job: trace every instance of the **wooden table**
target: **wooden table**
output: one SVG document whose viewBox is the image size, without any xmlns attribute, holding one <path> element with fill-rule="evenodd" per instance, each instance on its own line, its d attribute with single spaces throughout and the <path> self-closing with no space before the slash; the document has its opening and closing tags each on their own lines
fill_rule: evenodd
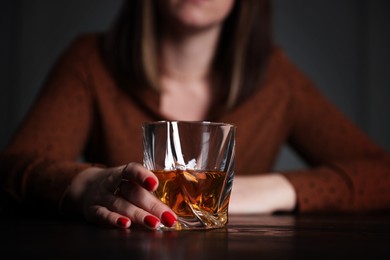
<svg viewBox="0 0 390 260">
<path fill-rule="evenodd" d="M 54 219 L 5 217 L 1 218 L 0 230 L 1 238 L 0 250 L 2 254 L 12 256 L 8 259 L 20 259 L 24 257 L 29 257 L 49 259 L 182 259 L 242 259 L 341 259 L 390 259 L 390 215 L 333 215 L 311 216 L 276 215 L 272 216 L 258 215 L 246 216 L 232 215 L 226 228 L 206 231 L 182 231 L 172 232 L 152 231 L 140 228 L 136 228 L 129 230 L 109 229 L 78 222 Z"/>
</svg>

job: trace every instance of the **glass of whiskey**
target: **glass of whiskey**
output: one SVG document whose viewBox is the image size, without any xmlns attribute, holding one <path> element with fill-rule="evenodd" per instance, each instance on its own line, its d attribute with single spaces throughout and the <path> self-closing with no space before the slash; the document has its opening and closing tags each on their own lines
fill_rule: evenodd
<svg viewBox="0 0 390 260">
<path fill-rule="evenodd" d="M 178 220 L 173 227 L 160 226 L 160 230 L 196 230 L 222 228 L 228 223 L 228 207 L 234 174 L 235 140 L 236 126 L 224 123 L 201 121 L 159 121 L 157 122 L 147 122 L 142 125 L 144 152 L 144 166 L 155 174 L 159 180 L 159 185 L 154 194 L 177 214 Z"/>
</svg>

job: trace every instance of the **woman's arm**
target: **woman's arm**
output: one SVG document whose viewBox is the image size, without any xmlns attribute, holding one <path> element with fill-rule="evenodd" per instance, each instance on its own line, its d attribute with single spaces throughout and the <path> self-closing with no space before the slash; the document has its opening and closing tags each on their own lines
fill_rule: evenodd
<svg viewBox="0 0 390 260">
<path fill-rule="evenodd" d="M 85 41 L 81 40 L 77 41 L 65 52 L 56 65 L 36 101 L 10 143 L 0 157 L 1 185 L 2 190 L 13 204 L 21 208 L 23 212 L 34 214 L 56 214 L 60 212 L 67 215 L 76 215 L 96 224 L 128 228 L 131 223 L 141 224 L 149 228 L 157 228 L 160 222 L 167 226 L 172 226 L 176 220 L 176 216 L 171 209 L 156 199 L 151 192 L 158 186 L 158 180 L 152 173 L 140 165 L 132 163 L 112 168 L 97 167 L 92 164 L 77 162 L 88 141 L 92 126 L 97 117 L 94 108 L 95 103 L 90 71 L 94 65 L 89 57 L 96 46 L 91 46 L 91 40 Z"/>
<path fill-rule="evenodd" d="M 279 116 L 286 119 L 285 125 L 289 144 L 307 163 L 308 167 L 275 173 L 252 175 L 252 177 L 236 176 L 233 185 L 230 212 L 263 213 L 272 213 L 276 211 L 293 211 L 298 213 L 321 212 L 362 212 L 384 210 L 390 209 L 390 155 L 376 144 L 344 115 L 316 89 L 315 85 L 286 58 L 283 53 L 279 52 L 273 57 L 269 70 L 268 89 L 274 86 L 284 98 L 288 99 L 288 110 Z M 250 154 L 252 160 L 260 160 L 255 154 Z M 272 138 L 272 132 L 270 136 L 255 138 Z"/>
<path fill-rule="evenodd" d="M 282 61 L 283 65 L 278 67 L 291 91 L 291 104 L 289 114 L 292 122 L 288 141 L 301 157 L 308 162 L 310 168 L 282 173 L 294 187 L 297 193 L 297 212 L 326 212 L 330 211 L 349 212 L 358 212 L 390 209 L 390 154 L 374 142 L 321 93 L 310 80 L 284 57 Z"/>
<path fill-rule="evenodd" d="M 0 157 L 1 185 L 8 197 L 18 204 L 53 212 L 57 210 L 59 202 L 65 190 L 75 175 L 91 165 L 77 162 L 77 159 L 81 154 L 87 141 L 93 118 L 93 98 L 89 86 L 87 71 L 83 62 L 86 58 L 83 45 L 80 41 L 76 41 L 61 56 L 51 71 L 43 87 L 40 91 L 30 110 Z"/>
</svg>

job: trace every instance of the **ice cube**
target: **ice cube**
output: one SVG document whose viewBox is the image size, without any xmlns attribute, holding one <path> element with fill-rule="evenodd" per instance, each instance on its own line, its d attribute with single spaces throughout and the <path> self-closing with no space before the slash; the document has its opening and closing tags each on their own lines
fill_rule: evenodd
<svg viewBox="0 0 390 260">
<path fill-rule="evenodd" d="M 197 164 L 196 163 L 196 159 L 194 158 L 188 162 L 186 166 L 187 169 L 195 169 Z"/>
<path fill-rule="evenodd" d="M 175 162 L 175 169 L 181 170 L 185 170 L 186 168 L 186 166 L 181 164 L 177 162 Z"/>
<path fill-rule="evenodd" d="M 198 183 L 198 181 L 196 177 L 192 174 L 190 172 L 184 171 L 183 170 L 183 175 L 187 181 L 192 182 Z"/>
</svg>

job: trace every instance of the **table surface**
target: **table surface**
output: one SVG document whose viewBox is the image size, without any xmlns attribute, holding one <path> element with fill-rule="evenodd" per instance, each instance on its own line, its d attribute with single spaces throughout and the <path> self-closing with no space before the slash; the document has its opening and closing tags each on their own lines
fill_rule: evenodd
<svg viewBox="0 0 390 260">
<path fill-rule="evenodd" d="M 312 215 L 299 216 L 289 215 L 231 215 L 226 228 L 204 231 L 151 231 L 139 227 L 128 230 L 111 229 L 99 227 L 82 222 L 54 219 L 2 217 L 0 227 L 0 250 L 2 254 L 17 257 L 41 257 L 47 259 L 161 259 L 294 259 L 308 258 L 313 259 L 390 259 L 390 215 Z"/>
</svg>

